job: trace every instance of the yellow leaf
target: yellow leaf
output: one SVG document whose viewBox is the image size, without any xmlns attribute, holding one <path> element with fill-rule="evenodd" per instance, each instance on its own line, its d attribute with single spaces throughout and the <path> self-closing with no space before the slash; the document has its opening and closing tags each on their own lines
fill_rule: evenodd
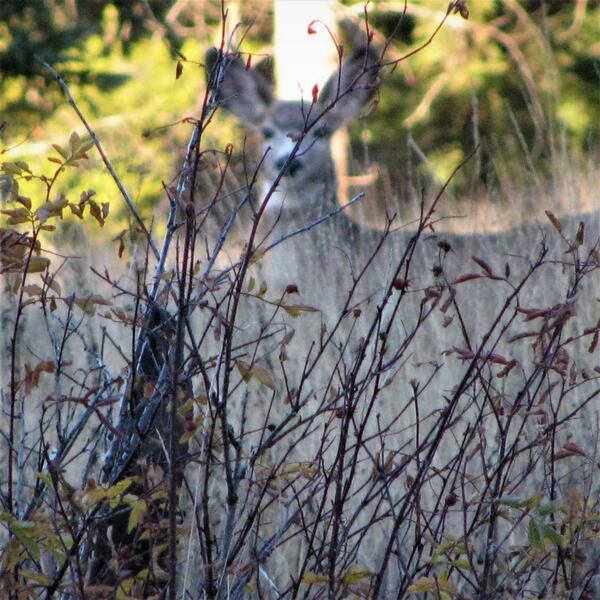
<svg viewBox="0 0 600 600">
<path fill-rule="evenodd" d="M 66 160 L 67 159 L 69 155 L 67 151 L 59 145 L 57 144 L 52 144 L 52 146 L 62 158 Z M 58 162 L 60 165 L 63 162 L 55 158 L 51 157 L 47 159 L 53 162 Z"/>
<path fill-rule="evenodd" d="M 363 580 L 371 577 L 375 574 L 367 570 L 361 569 L 357 567 L 351 567 L 348 571 L 343 578 L 343 582 L 348 585 L 356 584 L 361 582 Z"/>
<path fill-rule="evenodd" d="M 183 445 L 187 444 L 193 439 L 196 432 L 195 428 L 194 430 L 185 431 L 181 436 L 178 441 L 179 444 Z"/>
<path fill-rule="evenodd" d="M 58 282 L 53 278 L 55 277 L 46 277 L 42 276 L 43 279 L 45 284 L 49 286 L 53 291 L 59 295 L 61 295 L 61 287 Z"/>
<path fill-rule="evenodd" d="M 32 582 L 40 586 L 45 587 L 49 586 L 51 584 L 51 580 L 43 574 L 30 570 L 22 569 L 19 573 L 22 578 L 28 582 Z"/>
<path fill-rule="evenodd" d="M 27 221 L 30 217 L 30 211 L 26 208 L 19 208 L 15 209 L 7 210 L 0 211 L 0 214 L 3 214 L 9 216 L 8 224 L 16 224 Z"/>
<path fill-rule="evenodd" d="M 32 296 L 37 295 L 41 295 L 43 292 L 43 288 L 42 288 L 36 284 L 32 284 L 30 285 L 24 286 L 23 289 L 28 295 Z"/>
<path fill-rule="evenodd" d="M 95 304 L 111 306 L 112 302 L 103 298 L 103 297 L 97 294 L 93 294 L 88 297 L 88 302 L 91 302 Z"/>
<path fill-rule="evenodd" d="M 6 162 L 2 163 L 2 170 L 6 173 L 10 174 L 19 175 L 22 173 L 23 169 L 16 163 L 9 162 Z"/>
<path fill-rule="evenodd" d="M 24 171 L 31 173 L 31 171 L 28 164 L 24 161 L 16 161 L 15 164 L 21 168 Z"/>
<path fill-rule="evenodd" d="M 264 256 L 264 251 L 255 251 L 252 255 L 250 259 L 249 264 L 255 264 L 259 262 Z"/>
<path fill-rule="evenodd" d="M 90 138 L 90 140 L 84 142 L 80 145 L 79 149 L 79 153 L 85 153 L 89 150 L 94 146 L 94 142 Z"/>
<path fill-rule="evenodd" d="M 188 398 L 178 409 L 179 414 L 184 416 L 189 413 L 193 411 L 194 403 L 194 399 L 192 398 Z"/>
<path fill-rule="evenodd" d="M 145 502 L 137 500 L 131 504 L 131 511 L 129 516 L 128 527 L 128 533 L 131 533 L 137 526 L 140 521 L 147 512 L 147 506 Z"/>
<path fill-rule="evenodd" d="M 282 303 L 281 307 L 289 314 L 294 318 L 297 318 L 301 313 L 307 313 L 318 312 L 318 309 L 307 305 L 283 305 Z"/>
<path fill-rule="evenodd" d="M 71 150 L 71 154 L 75 154 L 79 148 L 80 144 L 80 138 L 79 134 L 75 131 L 73 131 L 70 136 L 69 141 Z"/>
<path fill-rule="evenodd" d="M 265 369 L 257 365 L 253 365 L 241 360 L 236 361 L 236 365 L 244 381 L 248 383 L 251 379 L 255 379 L 262 384 L 272 390 L 276 389 L 275 383 L 270 373 Z"/>
<path fill-rule="evenodd" d="M 407 592 L 409 594 L 429 593 L 433 593 L 436 589 L 436 585 L 433 578 L 427 577 L 421 577 L 408 587 Z"/>
<path fill-rule="evenodd" d="M 46 257 L 42 257 L 32 256 L 29 261 L 27 265 L 27 269 L 29 273 L 43 272 L 47 269 L 50 264 L 50 260 Z"/>
<path fill-rule="evenodd" d="M 303 574 L 301 581 L 306 584 L 312 585 L 326 584 L 330 581 L 328 575 L 323 574 L 319 574 L 309 571 L 308 571 Z"/>
</svg>

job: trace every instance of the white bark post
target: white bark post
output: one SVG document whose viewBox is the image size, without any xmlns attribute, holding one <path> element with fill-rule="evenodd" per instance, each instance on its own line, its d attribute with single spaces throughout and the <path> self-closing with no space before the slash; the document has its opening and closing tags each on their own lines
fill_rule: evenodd
<svg viewBox="0 0 600 600">
<path fill-rule="evenodd" d="M 313 84 L 317 83 L 320 89 L 337 66 L 337 56 L 334 43 L 327 31 L 326 26 L 335 34 L 336 27 L 334 11 L 335 4 L 334 0 L 274 0 L 275 12 L 275 48 L 276 90 L 279 98 L 286 100 L 310 99 Z M 313 21 L 319 21 L 314 24 L 315 34 L 308 35 L 308 26 Z"/>
</svg>

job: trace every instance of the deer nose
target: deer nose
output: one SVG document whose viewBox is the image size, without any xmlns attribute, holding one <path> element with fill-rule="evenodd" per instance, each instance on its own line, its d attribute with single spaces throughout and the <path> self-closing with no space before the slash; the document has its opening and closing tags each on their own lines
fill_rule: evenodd
<svg viewBox="0 0 600 600">
<path fill-rule="evenodd" d="M 284 175 L 288 175 L 293 177 L 303 166 L 301 160 L 295 158 L 290 161 L 284 174 Z M 276 161 L 275 165 L 277 170 L 281 171 L 285 166 L 287 161 L 287 157 L 282 157 Z"/>
</svg>

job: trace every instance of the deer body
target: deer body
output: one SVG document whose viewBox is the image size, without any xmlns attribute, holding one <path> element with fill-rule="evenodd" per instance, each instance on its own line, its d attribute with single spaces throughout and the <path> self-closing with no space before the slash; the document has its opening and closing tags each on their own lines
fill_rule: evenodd
<svg viewBox="0 0 600 600">
<path fill-rule="evenodd" d="M 331 409 L 369 423 L 361 434 L 366 449 L 372 443 L 371 459 L 366 458 L 362 482 L 368 481 L 373 458 L 383 448 L 377 432 L 396 430 L 396 437 L 386 438 L 387 448 L 409 454 L 419 440 L 433 434 L 427 425 L 445 412 L 466 433 L 479 412 L 501 404 L 502 410 L 529 410 L 531 384 L 544 370 L 550 390 L 559 382 L 566 386 L 569 410 L 590 398 L 590 389 L 598 386 L 597 353 L 589 353 L 590 333 L 600 320 L 599 254 L 600 213 L 570 215 L 553 224 L 549 221 L 517 224 L 506 232 L 463 235 L 435 234 L 428 211 L 412 230 L 404 230 L 402 215 L 392 220 L 387 231 L 375 231 L 349 219 L 338 205 L 330 134 L 359 114 L 374 91 L 377 61 L 369 47 L 355 53 L 332 77 L 319 96 L 299 102 L 280 102 L 262 76 L 236 60 L 219 61 L 214 53 L 208 59 L 219 104 L 262 137 L 261 194 L 257 196 L 254 216 L 260 215 L 261 229 L 254 241 L 253 251 L 270 250 L 259 262 L 259 277 L 268 281 L 270 302 L 264 310 L 251 301 L 239 327 L 254 331 L 247 338 L 255 338 L 266 322 L 298 331 L 296 337 L 286 345 L 287 360 L 260 355 L 273 373 L 282 374 L 272 412 L 285 419 L 296 396 L 299 423 L 304 409 L 322 412 L 326 421 Z M 440 443 L 433 461 L 441 467 L 455 454 L 461 433 Z M 318 373 L 310 367 L 331 334 L 330 354 Z M 291 457 L 311 460 L 307 437 L 292 450 Z M 320 310 L 297 317 L 285 308 L 297 302 Z M 266 399 L 258 395 L 254 412 L 259 428 Z M 530 423 L 518 434 L 534 440 L 540 429 Z M 377 571 L 377 552 L 361 560 Z M 300 301 L 283 291 L 298 288 Z M 311 228 L 311 224 L 335 211 L 335 215 Z M 415 442 L 414 423 L 424 424 Z M 491 448 L 485 458 L 493 461 Z M 285 242 L 269 246 L 289 235 Z M 566 337 L 574 341 L 562 347 Z"/>
<path fill-rule="evenodd" d="M 381 244 L 383 233 L 350 220 L 344 211 L 273 249 L 270 276 L 281 290 L 289 283 L 297 283 L 305 301 L 329 307 L 334 314 L 350 284 L 380 245 L 376 258 L 364 274 L 356 297 L 368 298 L 375 305 L 386 295 L 393 275 L 410 280 L 411 296 L 419 297 L 422 290 L 432 286 L 447 289 L 450 282 L 473 270 L 484 275 L 465 285 L 468 290 L 469 313 L 479 315 L 471 325 L 480 333 L 484 331 L 510 291 L 510 285 L 503 291 L 497 277 L 509 271 L 512 282 L 528 270 L 540 251 L 542 241 L 546 240 L 550 249 L 546 261 L 563 261 L 567 246 L 550 222 L 523 222 L 504 232 L 463 235 L 440 235 L 423 226 L 410 263 L 399 269 L 398 264 L 413 241 L 417 227 L 405 232 L 402 215 L 392 221 L 385 242 Z M 244 67 L 238 59 L 217 63 L 217 54 L 209 53 L 207 63 L 213 69 L 212 82 L 217 88 L 219 104 L 234 115 L 246 126 L 262 135 L 261 191 L 260 198 L 265 205 L 263 220 L 264 237 L 258 237 L 257 250 L 262 250 L 274 241 L 335 211 L 340 211 L 330 141 L 334 132 L 362 112 L 373 93 L 377 74 L 378 58 L 371 47 L 358 49 L 332 76 L 317 97 L 295 102 L 277 100 L 269 84 L 260 73 Z M 524 301 L 534 306 L 550 306 L 567 300 L 558 278 L 558 269 L 554 269 L 551 281 L 541 274 Z M 593 248 L 598 239 L 600 214 L 570 215 L 563 220 L 566 235 L 574 236 L 581 221 L 585 221 L 588 248 Z M 592 321 L 600 316 L 591 298 L 600 295 L 597 276 L 585 308 Z M 487 273 L 471 260 L 473 256 L 492 261 L 494 273 Z"/>
</svg>

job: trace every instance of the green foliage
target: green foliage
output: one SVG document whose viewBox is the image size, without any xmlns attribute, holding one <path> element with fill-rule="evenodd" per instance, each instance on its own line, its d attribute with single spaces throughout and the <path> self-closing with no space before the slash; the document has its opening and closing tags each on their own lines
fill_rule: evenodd
<svg viewBox="0 0 600 600">
<path fill-rule="evenodd" d="M 499 159 L 509 173 L 524 171 L 524 163 L 542 173 L 560 146 L 575 156 L 594 147 L 600 131 L 600 104 L 597 99 L 599 54 L 596 35 L 600 11 L 598 2 L 587 3 L 585 13 L 577 15 L 575 3 L 559 2 L 477 0 L 469 3 L 469 20 L 452 14 L 426 51 L 412 56 L 385 75 L 378 110 L 361 128 L 368 128 L 371 153 L 396 179 L 403 177 L 405 163 L 415 154 L 406 141 L 407 131 L 427 160 L 422 169 L 442 180 L 479 141 L 482 160 L 469 166 L 453 184 L 476 180 L 489 185 L 497 179 L 492 165 Z M 207 2 L 205 15 L 180 15 L 180 27 L 203 26 L 204 37 L 180 36 L 161 21 L 172 3 L 165 0 L 150 2 L 153 15 L 139 2 L 89 2 L 73 16 L 69 7 L 37 0 L 0 7 L 0 67 L 6 75 L 0 82 L 0 112 L 6 122 L 4 146 L 20 145 L 11 152 L 11 161 L 27 157 L 34 168 L 40 165 L 31 156 L 44 154 L 48 140 L 78 126 L 72 113 L 62 102 L 58 88 L 44 73 L 34 56 L 41 55 L 65 77 L 79 104 L 117 164 L 119 174 L 147 217 L 164 198 L 161 183 L 173 179 L 189 134 L 188 126 L 168 126 L 194 114 L 203 90 L 204 74 L 198 64 L 205 50 L 219 35 L 219 2 Z M 383 34 L 394 38 L 387 58 L 397 60 L 426 41 L 444 17 L 447 0 L 416 0 L 402 17 L 403 3 L 369 3 L 372 24 Z M 241 7 L 242 28 L 251 26 L 244 48 L 261 52 L 271 33 L 271 10 L 268 2 L 248 2 Z M 83 169 L 65 179 L 66 188 L 93 187 L 104 198 L 114 193 L 114 186 L 97 162 L 92 161 Z M 122 228 L 127 213 L 115 205 L 115 227 Z M 182 77 L 175 79 L 177 59 L 183 67 Z M 219 130 L 231 139 L 229 124 Z M 44 120 L 58 107 L 50 120 Z"/>
<path fill-rule="evenodd" d="M 398 163 L 398 151 L 405 147 L 399 125 L 407 127 L 440 178 L 444 178 L 457 160 L 464 157 L 479 139 L 485 156 L 490 157 L 520 136 L 526 146 L 519 152 L 502 155 L 512 169 L 520 169 L 527 153 L 538 166 L 556 150 L 557 137 L 563 137 L 571 151 L 576 153 L 588 149 L 590 140 L 597 140 L 600 132 L 600 104 L 598 100 L 598 66 L 597 25 L 600 19 L 600 5 L 590 2 L 580 23 L 575 17 L 575 3 L 563 2 L 553 3 L 480 0 L 468 3 L 471 15 L 466 22 L 457 15 L 451 16 L 427 51 L 418 53 L 400 65 L 386 81 L 379 109 L 370 123 L 376 156 L 387 165 Z M 442 18 L 448 3 L 444 0 L 428 2 L 416 0 L 405 18 L 415 26 L 408 34 L 401 26 L 393 52 L 397 58 L 426 41 Z M 387 21 L 392 22 L 401 16 L 388 14 Z M 377 3 L 372 3 L 370 12 L 377 13 Z M 396 3 L 399 11 L 404 3 Z"/>
<path fill-rule="evenodd" d="M 50 266 L 50 261 L 41 242 L 44 234 L 53 234 L 57 229 L 57 223 L 63 220 L 66 208 L 77 219 L 84 220 L 88 215 L 102 227 L 109 213 L 109 202 L 98 202 L 95 190 L 89 189 L 81 193 L 77 202 L 70 201 L 65 194 L 58 190 L 59 181 L 69 168 L 77 169 L 82 163 L 88 160 L 87 152 L 92 148 L 93 142 L 73 132 L 66 144 L 51 144 L 55 154 L 46 158 L 53 166 L 49 172 L 38 175 L 26 161 L 0 162 L 2 187 L 8 192 L 4 207 L 0 213 L 4 217 L 0 225 L 1 252 L 0 257 L 0 273 L 18 273 L 17 288 L 26 281 L 27 276 L 32 273 L 44 273 Z M 26 290 L 30 296 L 45 295 L 45 289 L 33 290 L 30 285 Z"/>
<path fill-rule="evenodd" d="M 110 30 L 126 27 L 113 5 L 105 7 L 102 23 L 97 32 L 76 39 L 76 44 L 61 52 L 61 58 L 54 65 L 69 83 L 79 105 L 112 157 L 123 183 L 132 191 L 141 208 L 153 208 L 162 196 L 161 181 L 169 182 L 188 133 L 188 126 L 164 127 L 191 115 L 204 75 L 196 65 L 186 68 L 183 77 L 175 83 L 175 62 L 166 45 L 145 37 L 125 46 L 115 34 L 109 35 Z M 32 169 L 42 173 L 46 154 L 51 148 L 51 140 L 63 135 L 65 130 L 77 128 L 81 131 L 81 125 L 70 107 L 66 106 L 54 81 L 50 84 L 53 91 L 47 99 L 44 91 L 41 65 L 32 59 L 37 74 L 32 80 L 24 73 L 1 81 L 0 110 L 6 120 L 5 133 L 9 139 L 4 147 L 17 145 L 8 152 L 12 163 L 26 156 Z M 95 189 L 102 198 L 115 197 L 115 187 L 95 155 L 79 169 L 71 171 L 60 179 L 64 195 L 83 187 Z M 191 57 L 200 55 L 200 45 L 191 39 L 181 49 Z M 61 104 L 52 117 L 44 120 L 43 128 L 38 127 L 41 120 L 60 100 Z M 126 214 L 116 202 L 116 219 Z M 51 63 L 54 55 L 41 55 Z"/>
</svg>

